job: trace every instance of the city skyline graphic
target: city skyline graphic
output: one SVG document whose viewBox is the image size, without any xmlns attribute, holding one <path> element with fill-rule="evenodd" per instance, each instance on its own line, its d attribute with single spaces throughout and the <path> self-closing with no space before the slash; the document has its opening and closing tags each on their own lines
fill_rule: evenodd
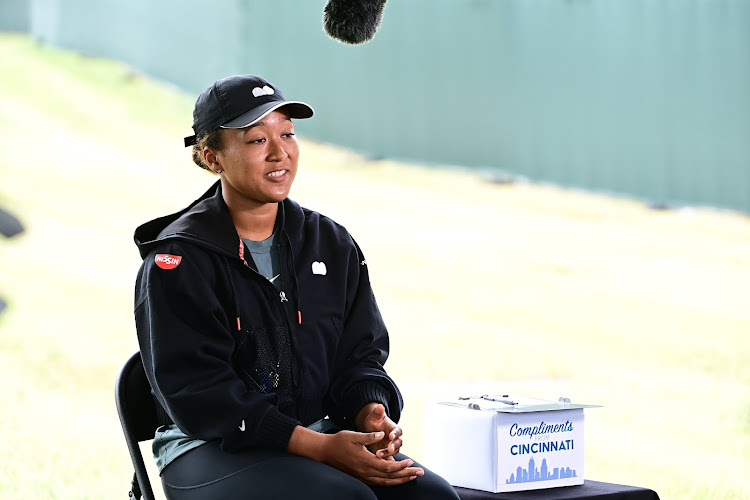
<svg viewBox="0 0 750 500">
<path fill-rule="evenodd" d="M 511 484 L 531 482 L 551 480 L 570 478 L 577 477 L 576 470 L 569 467 L 563 468 L 555 467 L 550 471 L 546 462 L 546 458 L 542 460 L 541 469 L 536 468 L 535 460 L 532 457 L 529 461 L 528 469 L 524 469 L 520 466 L 517 467 L 515 475 L 512 473 L 510 477 L 506 480 L 506 484 Z"/>
</svg>

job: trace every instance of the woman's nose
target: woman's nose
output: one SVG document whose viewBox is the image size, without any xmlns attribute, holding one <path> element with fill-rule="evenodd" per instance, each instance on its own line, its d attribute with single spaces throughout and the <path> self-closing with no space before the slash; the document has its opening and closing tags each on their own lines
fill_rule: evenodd
<svg viewBox="0 0 750 500">
<path fill-rule="evenodd" d="M 269 154 L 268 156 L 270 161 L 280 161 L 284 159 L 287 155 L 287 153 L 280 141 L 271 139 L 269 142 Z"/>
</svg>

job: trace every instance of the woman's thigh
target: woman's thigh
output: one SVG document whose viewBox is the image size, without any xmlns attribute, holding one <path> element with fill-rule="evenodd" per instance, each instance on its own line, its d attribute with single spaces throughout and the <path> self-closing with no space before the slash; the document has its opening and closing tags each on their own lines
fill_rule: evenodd
<svg viewBox="0 0 750 500">
<path fill-rule="evenodd" d="M 366 485 L 357 479 L 330 466 L 302 457 L 284 452 L 255 450 L 238 453 L 228 453 L 220 450 L 217 444 L 209 442 L 177 458 L 165 468 L 162 474 L 162 484 L 168 500 L 275 499 L 292 500 L 296 499 L 315 500 L 341 499 L 384 500 L 459 500 L 455 490 L 442 478 L 416 463 L 425 470 L 425 475 L 403 485 L 378 487 Z M 406 455 L 400 454 L 394 457 L 398 460 L 408 459 Z"/>
<path fill-rule="evenodd" d="M 375 495 L 364 483 L 332 467 L 300 456 L 274 451 L 247 451 L 239 453 L 227 453 L 219 449 L 216 443 L 207 443 L 177 458 L 165 468 L 162 474 L 162 483 L 167 498 L 171 500 L 271 499 L 290 500 L 298 499 L 325 500 L 336 498 L 375 500 Z"/>
</svg>

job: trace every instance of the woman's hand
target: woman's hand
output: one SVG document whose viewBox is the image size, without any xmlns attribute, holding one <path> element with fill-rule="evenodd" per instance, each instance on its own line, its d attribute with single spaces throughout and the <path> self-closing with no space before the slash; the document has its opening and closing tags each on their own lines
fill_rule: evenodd
<svg viewBox="0 0 750 500">
<path fill-rule="evenodd" d="M 380 442 L 384 439 L 384 432 L 361 433 L 350 431 L 341 431 L 336 434 L 330 435 L 332 443 L 326 448 L 327 454 L 324 462 L 357 478 L 368 484 L 384 486 L 402 484 L 424 474 L 423 469 L 411 467 L 413 461 L 409 459 L 397 461 L 391 456 L 387 458 L 378 458 L 366 448 Z"/>
<path fill-rule="evenodd" d="M 395 456 L 399 451 L 403 443 L 401 438 L 402 434 L 401 428 L 390 419 L 386 414 L 384 406 L 378 403 L 370 403 L 362 408 L 355 419 L 355 427 L 359 430 L 365 432 L 383 432 L 383 438 L 376 443 L 370 445 L 370 449 L 380 458 L 387 458 Z"/>
<path fill-rule="evenodd" d="M 382 441 L 386 435 L 382 432 L 363 433 L 350 431 L 341 431 L 336 434 L 330 435 L 320 434 L 305 428 L 298 426 L 293 433 L 289 443 L 288 451 L 325 463 L 361 480 L 367 484 L 384 486 L 403 484 L 424 474 L 423 469 L 412 467 L 413 461 L 409 460 L 396 461 L 392 456 L 385 458 L 379 458 L 370 452 L 366 447 Z"/>
</svg>

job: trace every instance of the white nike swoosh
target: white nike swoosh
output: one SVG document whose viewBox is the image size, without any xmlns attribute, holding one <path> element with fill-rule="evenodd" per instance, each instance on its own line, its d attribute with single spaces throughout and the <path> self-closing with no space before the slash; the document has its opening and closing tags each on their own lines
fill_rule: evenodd
<svg viewBox="0 0 750 500">
<path fill-rule="evenodd" d="M 269 281 L 273 283 L 275 279 L 276 279 L 281 275 L 279 274 L 278 274 L 272 278 L 269 279 Z"/>
<path fill-rule="evenodd" d="M 244 419 L 243 419 L 240 426 L 238 426 L 239 430 L 244 432 L 245 430 L 245 423 Z"/>
</svg>

